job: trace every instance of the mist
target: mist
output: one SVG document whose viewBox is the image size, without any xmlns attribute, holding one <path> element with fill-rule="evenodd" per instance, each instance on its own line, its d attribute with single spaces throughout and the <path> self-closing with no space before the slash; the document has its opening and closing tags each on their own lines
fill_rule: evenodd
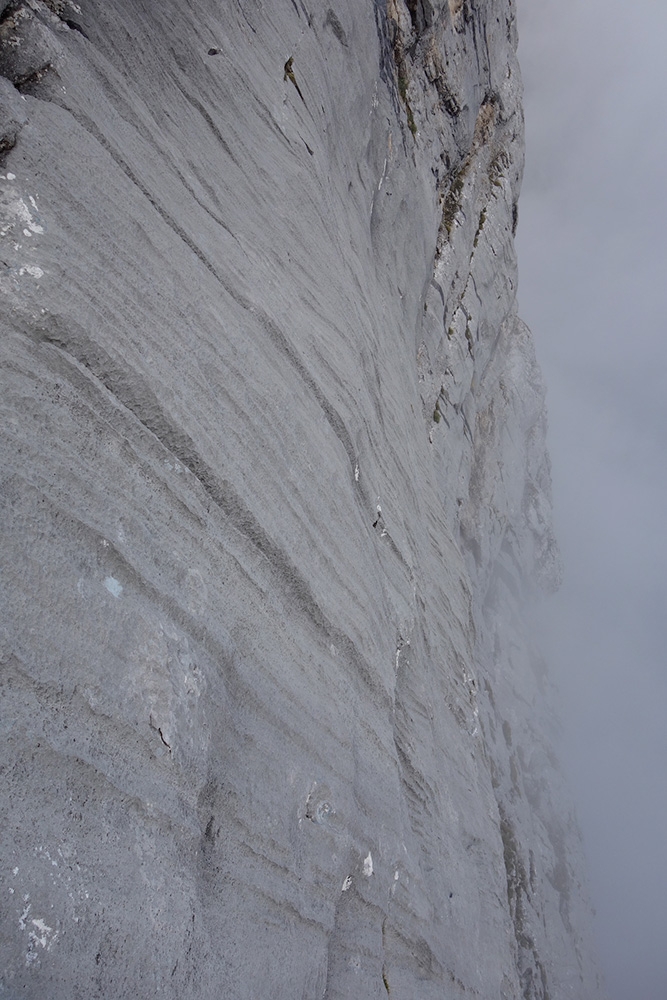
<svg viewBox="0 0 667 1000">
<path fill-rule="evenodd" d="M 667 920 L 667 670 L 667 534 L 664 524 L 667 508 L 667 329 L 666 212 L 664 169 L 667 151 L 667 10 L 656 0 L 640 0 L 630 6 L 615 0 L 523 0 L 519 8 L 520 56 L 525 88 L 527 158 L 518 231 L 520 313 L 532 328 L 547 385 L 556 524 L 565 566 L 564 586 L 543 615 L 543 639 L 561 695 L 564 730 L 562 753 L 575 795 L 587 853 L 600 957 L 611 1000 L 666 1000 L 667 972 L 664 955 Z"/>
</svg>

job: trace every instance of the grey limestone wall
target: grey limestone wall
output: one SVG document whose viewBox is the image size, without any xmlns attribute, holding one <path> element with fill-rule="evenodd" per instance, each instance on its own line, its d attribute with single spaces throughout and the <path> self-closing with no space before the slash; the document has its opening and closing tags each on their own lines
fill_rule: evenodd
<svg viewBox="0 0 667 1000">
<path fill-rule="evenodd" d="M 0 5 L 0 229 L 2 484 L 0 996 L 62 1000 L 141 997 L 271 999 L 550 1000 L 599 997 L 578 835 L 553 752 L 548 676 L 524 626 L 524 602 L 558 584 L 558 555 L 552 538 L 543 390 L 529 332 L 517 317 L 514 234 L 523 152 L 515 0 L 78 0 L 4 0 Z"/>
</svg>

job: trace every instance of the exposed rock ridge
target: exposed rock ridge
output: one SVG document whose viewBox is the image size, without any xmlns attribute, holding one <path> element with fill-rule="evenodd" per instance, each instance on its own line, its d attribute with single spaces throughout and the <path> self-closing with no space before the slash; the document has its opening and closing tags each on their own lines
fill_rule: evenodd
<svg viewBox="0 0 667 1000">
<path fill-rule="evenodd" d="M 2 441 L 3 617 L 0 626 L 3 751 L 0 994 L 33 997 L 311 998 L 594 1000 L 602 996 L 593 959 L 578 833 L 553 753 L 548 677 L 522 617 L 531 595 L 557 586 L 560 566 L 552 532 L 543 389 L 529 332 L 517 317 L 514 236 L 524 155 L 514 0 L 338 0 L 333 4 L 299 1 L 0 0 L 0 284 L 3 332 Z"/>
</svg>

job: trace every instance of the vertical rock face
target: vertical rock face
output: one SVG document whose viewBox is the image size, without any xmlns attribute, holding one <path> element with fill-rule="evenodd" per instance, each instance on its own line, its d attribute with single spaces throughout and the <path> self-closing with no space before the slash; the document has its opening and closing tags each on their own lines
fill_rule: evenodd
<svg viewBox="0 0 667 1000">
<path fill-rule="evenodd" d="M 557 584 L 558 559 L 551 533 L 543 390 L 529 332 L 517 317 L 514 235 L 523 151 L 514 0 L 164 0 L 6 0 L 0 4 L 0 289 L 2 293 L 2 682 L 0 992 L 9 997 L 302 998 L 598 998 L 578 835 L 550 744 L 549 681 L 522 619 L 526 601 Z"/>
</svg>

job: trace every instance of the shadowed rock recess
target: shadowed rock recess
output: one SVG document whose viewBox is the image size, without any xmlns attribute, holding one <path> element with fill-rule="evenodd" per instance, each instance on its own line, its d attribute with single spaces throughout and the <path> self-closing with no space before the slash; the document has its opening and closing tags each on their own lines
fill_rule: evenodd
<svg viewBox="0 0 667 1000">
<path fill-rule="evenodd" d="M 578 831 L 553 751 L 550 681 L 524 621 L 526 604 L 558 583 L 559 561 L 552 534 L 543 388 L 529 332 L 517 317 L 514 236 L 524 149 L 514 0 L 223 0 L 0 0 L 0 288 L 2 292 L 2 498 L 0 995 L 57 1000 L 134 998 L 391 1000 L 600 998 Z"/>
</svg>

